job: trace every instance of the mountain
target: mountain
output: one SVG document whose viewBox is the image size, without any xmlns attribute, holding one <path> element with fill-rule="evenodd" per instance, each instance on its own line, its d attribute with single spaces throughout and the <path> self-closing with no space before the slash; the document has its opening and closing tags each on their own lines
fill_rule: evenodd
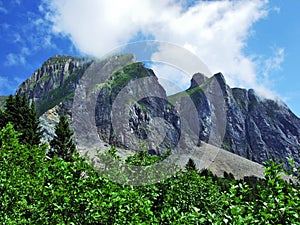
<svg viewBox="0 0 300 225">
<path fill-rule="evenodd" d="M 272 158 L 283 162 L 288 169 L 288 157 L 292 158 L 299 167 L 300 161 L 299 153 L 300 139 L 300 119 L 293 114 L 284 103 L 259 97 L 252 89 L 248 90 L 237 88 L 231 88 L 226 84 L 224 76 L 220 73 L 208 78 L 198 72 L 192 78 L 190 87 L 186 91 L 167 97 L 165 90 L 159 83 L 153 71 L 144 67 L 142 63 L 137 62 L 132 54 L 108 57 L 102 60 L 81 57 L 55 56 L 46 61 L 30 78 L 22 83 L 17 90 L 17 94 L 25 93 L 30 99 L 35 101 L 45 134 L 43 138 L 47 142 L 54 134 L 54 126 L 57 122 L 60 114 L 67 114 L 72 122 L 72 126 L 76 134 L 77 146 L 80 153 L 89 152 L 92 147 L 107 149 L 111 145 L 119 146 L 120 155 L 125 156 L 131 154 L 133 150 L 141 150 L 140 144 L 152 154 L 160 155 L 171 149 L 180 157 L 179 164 L 183 164 L 190 158 L 194 158 L 199 168 L 209 167 L 216 174 L 221 175 L 224 171 L 233 173 L 237 177 L 254 175 L 263 176 L 263 170 L 260 164 Z"/>
<path fill-rule="evenodd" d="M 289 161 L 292 157 L 298 167 L 300 164 L 300 158 L 299 154 L 300 142 L 300 120 L 281 100 L 276 100 L 266 99 L 257 95 L 253 89 L 248 90 L 239 88 L 230 88 L 226 83 L 223 75 L 220 73 L 208 78 L 201 74 L 195 74 L 192 79 L 190 88 L 184 92 L 192 98 L 198 110 L 199 118 L 199 122 L 202 129 L 200 132 L 200 139 L 206 142 L 211 141 L 213 145 L 217 141 L 209 140 L 210 136 L 222 140 L 221 147 L 231 152 L 261 164 L 270 159 L 284 163 L 285 167 L 288 168 Z M 224 131 L 215 129 L 211 121 L 215 121 L 219 123 L 224 123 Z M 212 83 L 217 83 L 217 91 L 213 90 L 214 95 L 219 95 L 223 97 L 225 101 L 220 101 L 221 98 L 210 97 L 215 85 Z M 182 92 L 170 97 L 170 98 L 177 101 L 181 99 Z M 212 118 L 227 117 L 222 122 Z M 224 108 L 226 113 L 220 113 L 220 108 Z M 189 122 L 192 125 L 194 121 Z M 213 106 L 218 107 L 214 109 Z"/>
<path fill-rule="evenodd" d="M 16 92 L 17 94 L 21 94 L 26 93 L 29 99 L 34 100 L 37 106 L 38 114 L 40 115 L 67 99 L 72 99 L 76 85 L 84 72 L 93 61 L 93 59 L 89 58 L 78 57 L 58 56 L 54 56 L 46 61 L 41 67 L 33 73 L 31 77 L 22 83 L 18 88 Z"/>
</svg>

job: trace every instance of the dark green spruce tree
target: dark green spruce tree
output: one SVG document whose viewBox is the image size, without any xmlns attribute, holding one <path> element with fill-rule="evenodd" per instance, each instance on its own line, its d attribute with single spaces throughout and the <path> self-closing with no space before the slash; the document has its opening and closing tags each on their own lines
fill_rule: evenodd
<svg viewBox="0 0 300 225">
<path fill-rule="evenodd" d="M 4 128 L 6 124 L 5 117 L 5 115 L 3 111 L 1 109 L 0 111 L 0 129 Z"/>
<path fill-rule="evenodd" d="M 185 169 L 188 171 L 197 171 L 196 165 L 194 161 L 190 158 L 189 159 L 186 165 L 185 164 Z"/>
<path fill-rule="evenodd" d="M 40 122 L 37 115 L 37 112 L 34 101 L 33 100 L 30 106 L 30 110 L 28 120 L 30 121 L 28 121 L 30 129 L 28 131 L 28 135 L 32 137 L 31 139 L 32 143 L 33 144 L 37 145 L 40 144 L 43 133 L 41 130 L 40 126 Z"/>
<path fill-rule="evenodd" d="M 26 96 L 24 94 L 21 98 L 20 94 L 15 96 L 11 95 L 7 99 L 4 107 L 4 111 L 0 113 L 1 118 L 0 121 L 0 126 L 3 127 L 9 122 L 13 125 L 15 130 L 21 133 L 19 139 L 20 143 L 29 145 L 30 146 L 39 145 L 41 140 L 42 132 L 39 125 L 39 120 L 37 116 L 34 101 L 30 105 Z"/>
<path fill-rule="evenodd" d="M 55 127 L 55 137 L 51 140 L 50 144 L 51 148 L 49 151 L 48 155 L 51 159 L 52 158 L 56 155 L 64 160 L 68 162 L 70 162 L 73 160 L 73 156 L 75 152 L 76 148 L 72 138 L 73 134 L 69 127 L 69 123 L 66 117 L 67 116 L 62 115 L 59 120 L 59 122 Z"/>
</svg>

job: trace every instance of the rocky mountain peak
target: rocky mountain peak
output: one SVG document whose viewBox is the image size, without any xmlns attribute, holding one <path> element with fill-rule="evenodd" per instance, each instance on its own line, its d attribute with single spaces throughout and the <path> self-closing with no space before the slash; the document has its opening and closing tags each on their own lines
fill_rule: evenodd
<svg viewBox="0 0 300 225">
<path fill-rule="evenodd" d="M 18 87 L 17 92 L 18 93 L 23 92 L 27 90 L 33 89 L 41 83 L 45 83 L 46 82 L 52 77 L 64 75 L 66 76 L 73 72 L 74 68 L 78 68 L 90 63 L 91 63 L 92 59 L 88 58 L 80 57 L 65 56 L 57 55 L 50 58 L 45 62 L 44 62 L 42 66 L 33 73 L 30 78 L 25 81 Z"/>
<path fill-rule="evenodd" d="M 299 149 L 300 143 L 300 119 L 291 112 L 286 105 L 274 100 L 259 97 L 253 89 L 231 88 L 227 85 L 222 72 L 209 78 L 198 72 L 192 77 L 190 89 L 167 98 L 164 88 L 158 82 L 157 78 L 152 70 L 147 68 L 141 63 L 136 62 L 134 55 L 121 55 L 110 57 L 100 61 L 89 58 L 58 56 L 53 57 L 48 60 L 27 80 L 21 84 L 17 91 L 18 94 L 26 93 L 30 99 L 35 101 L 40 114 L 43 126 L 47 131 L 56 122 L 55 115 L 68 114 L 73 122 L 84 121 L 78 132 L 89 138 L 82 145 L 89 146 L 93 137 L 95 141 L 99 141 L 99 136 L 102 142 L 130 149 L 142 142 L 148 140 L 147 150 L 154 154 L 160 154 L 175 146 L 181 137 L 181 125 L 187 125 L 193 133 L 197 132 L 198 138 L 194 140 L 186 136 L 183 144 L 187 152 L 205 142 L 217 146 L 221 145 L 223 149 L 245 158 L 261 164 L 270 159 L 278 160 L 284 163 L 288 167 L 288 157 L 294 159 L 296 165 L 300 165 Z M 84 94 L 89 86 L 94 95 L 94 103 L 82 109 L 86 112 L 92 112 L 93 123 L 96 123 L 95 135 L 91 133 L 92 127 L 87 119 L 88 115 L 84 113 L 74 118 L 74 90 Z M 91 96 L 83 95 L 76 99 L 78 109 L 82 107 Z M 189 97 L 192 101 L 196 116 L 189 117 L 191 110 L 187 104 Z M 179 115 L 174 106 L 182 109 L 184 113 Z M 181 120 L 183 114 L 187 113 L 186 120 Z M 50 135 L 54 132 L 45 132 Z M 157 147 L 154 143 L 160 143 Z"/>
<path fill-rule="evenodd" d="M 220 73 L 218 73 L 214 75 L 213 74 L 213 79 L 214 79 L 218 82 L 219 86 L 222 91 L 224 95 L 227 95 L 227 89 L 230 89 L 228 85 L 227 86 L 225 78 L 223 74 L 219 72 Z"/>
<path fill-rule="evenodd" d="M 218 86 L 214 88 L 222 89 L 223 94 L 227 95 L 226 93 L 229 88 L 229 87 L 226 83 L 226 82 L 225 78 L 223 74 L 219 72 L 220 73 L 215 74 L 211 77 L 209 78 L 204 75 L 205 74 L 199 73 L 194 74 L 191 80 L 191 84 L 189 88 L 190 89 L 192 89 L 200 86 L 204 89 L 209 86 L 211 88 L 212 88 L 211 84 L 216 83 L 213 85 L 217 85 Z"/>
<path fill-rule="evenodd" d="M 195 73 L 197 74 L 194 74 L 191 80 L 191 84 L 189 89 L 191 89 L 199 86 L 207 81 L 208 77 L 207 78 L 204 74 L 200 73 Z"/>
<path fill-rule="evenodd" d="M 158 80 L 153 71 L 144 67 L 143 63 L 133 63 L 115 71 L 111 77 L 104 83 L 99 91 L 95 112 L 95 119 L 99 137 L 106 142 L 112 145 L 128 149 L 137 149 L 138 144 L 145 142 L 147 150 L 153 154 L 160 154 L 165 152 L 176 145 L 176 141 L 179 137 L 179 131 L 178 122 L 179 118 L 172 106 L 168 104 L 166 93 L 162 86 L 158 82 Z M 157 118 L 161 118 L 171 124 L 176 124 L 176 127 L 168 126 L 168 128 L 163 129 Z M 166 132 L 166 136 L 164 140 L 158 141 L 159 138 L 164 136 Z M 160 145 L 155 145 L 157 143 Z"/>
<path fill-rule="evenodd" d="M 198 73 L 193 76 L 190 88 L 185 92 L 190 96 L 198 110 L 198 122 L 201 129 L 199 135 L 200 141 L 218 145 L 222 139 L 221 146 L 226 150 L 261 164 L 270 159 L 284 163 L 286 169 L 290 166 L 287 158 L 292 158 L 298 167 L 300 164 L 299 150 L 300 144 L 300 119 L 292 113 L 284 103 L 278 100 L 267 99 L 258 95 L 253 89 L 231 88 L 227 85 L 224 77 L 222 73 L 218 73 L 209 78 L 206 77 L 202 74 Z M 181 102 L 184 95 L 180 93 L 169 97 L 176 102 Z M 195 126 L 195 121 L 189 121 L 190 127 Z M 224 127 L 226 131 L 222 131 Z"/>
<path fill-rule="evenodd" d="M 80 78 L 83 74 L 86 69 L 94 60 L 90 58 L 80 57 L 63 56 L 57 55 L 47 60 L 43 65 L 32 74 L 30 78 L 25 81 L 20 85 L 16 91 L 17 94 L 21 94 L 26 93 L 29 99 L 34 100 L 37 106 L 39 115 L 43 113 L 55 106 L 61 102 L 66 98 L 71 98 L 74 91 L 77 83 Z"/>
</svg>

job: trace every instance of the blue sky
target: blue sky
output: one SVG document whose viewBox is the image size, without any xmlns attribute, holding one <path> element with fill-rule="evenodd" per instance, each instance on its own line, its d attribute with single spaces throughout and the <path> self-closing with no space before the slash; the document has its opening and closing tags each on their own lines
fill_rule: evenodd
<svg viewBox="0 0 300 225">
<path fill-rule="evenodd" d="M 116 0 L 63 0 L 44 0 L 36 1 L 14 0 L 0 0 L 0 64 L 0 95 L 7 95 L 13 93 L 19 84 L 26 79 L 50 57 L 57 54 L 72 55 L 89 55 L 99 57 L 120 45 L 143 39 L 164 41 L 176 44 L 189 50 L 200 58 L 208 67 L 212 73 L 222 71 L 230 85 L 248 88 L 254 88 L 263 95 L 270 97 L 278 96 L 284 100 L 296 115 L 300 116 L 300 90 L 299 86 L 300 80 L 298 72 L 300 45 L 299 13 L 300 1 L 296 0 L 274 0 L 270 1 L 262 0 L 238 1 L 195 1 L 190 5 L 190 1 L 178 0 L 141 1 L 133 0 L 124 1 Z M 154 71 L 166 73 L 166 68 L 158 68 Z"/>
</svg>

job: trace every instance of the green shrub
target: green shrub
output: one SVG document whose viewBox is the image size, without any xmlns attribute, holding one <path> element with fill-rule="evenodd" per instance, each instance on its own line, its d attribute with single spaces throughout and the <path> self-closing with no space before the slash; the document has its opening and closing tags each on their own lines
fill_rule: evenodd
<svg viewBox="0 0 300 225">
<path fill-rule="evenodd" d="M 281 167 L 273 162 L 267 166 L 265 179 L 256 179 L 234 180 L 229 174 L 227 179 L 217 177 L 207 170 L 200 172 L 194 170 L 180 171 L 167 179 L 159 182 L 143 186 L 136 186 L 114 183 L 107 177 L 98 173 L 93 167 L 77 154 L 74 154 L 72 163 L 65 161 L 56 156 L 51 160 L 45 160 L 45 147 L 30 146 L 19 143 L 20 133 L 16 132 L 9 122 L 0 132 L 0 224 L 169 224 L 299 224 L 300 201 L 299 184 L 290 183 L 280 179 Z M 147 165 L 154 162 L 152 158 L 142 153 L 136 157 L 131 158 L 130 163 L 141 165 Z M 102 156 L 101 160 L 112 159 L 117 163 L 121 160 L 116 153 L 116 149 L 112 148 Z M 119 164 L 107 164 L 114 167 L 114 172 L 123 173 Z M 139 156 L 143 161 L 138 162 Z"/>
</svg>

